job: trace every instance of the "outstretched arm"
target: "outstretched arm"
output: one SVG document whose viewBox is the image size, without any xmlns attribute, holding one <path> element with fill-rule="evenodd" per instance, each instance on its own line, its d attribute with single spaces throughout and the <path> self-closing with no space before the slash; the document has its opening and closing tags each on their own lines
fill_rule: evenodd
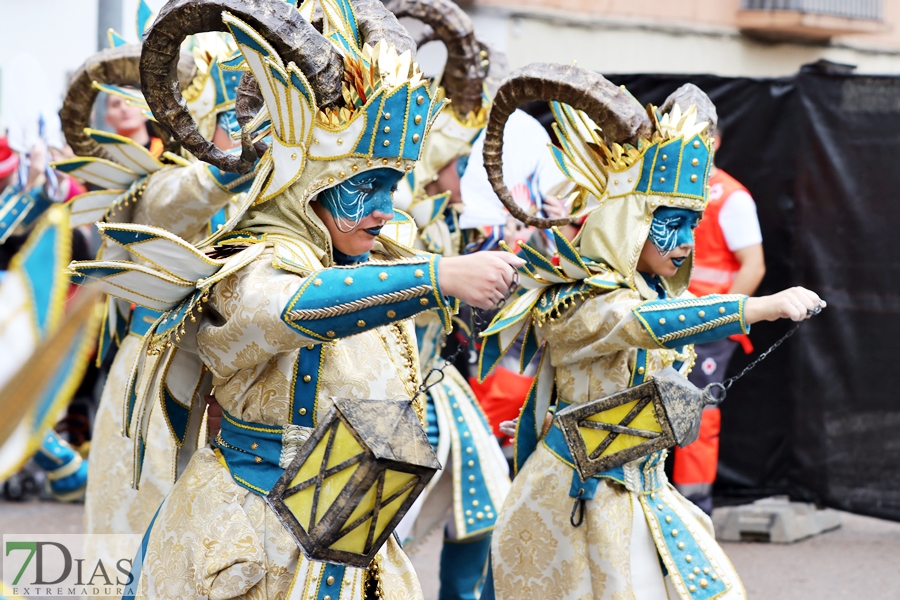
<svg viewBox="0 0 900 600">
<path fill-rule="evenodd" d="M 499 253 L 485 253 L 492 255 L 487 258 L 458 257 L 446 259 L 430 254 L 395 262 L 370 262 L 351 267 L 333 267 L 320 270 L 304 277 L 273 267 L 270 254 L 266 254 L 243 269 L 219 282 L 213 289 L 209 304 L 215 313 L 205 317 L 197 338 L 202 353 L 218 375 L 223 376 L 262 363 L 277 354 L 287 352 L 305 345 L 327 342 L 408 318 L 426 310 L 438 309 L 449 324 L 450 295 L 478 305 L 491 305 L 508 287 L 514 274 L 508 259 L 499 258 Z"/>
</svg>

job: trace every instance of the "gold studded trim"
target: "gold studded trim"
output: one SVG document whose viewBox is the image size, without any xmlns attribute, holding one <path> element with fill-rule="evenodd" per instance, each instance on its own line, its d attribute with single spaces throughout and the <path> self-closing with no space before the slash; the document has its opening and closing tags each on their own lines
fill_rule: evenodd
<svg viewBox="0 0 900 600">
<path fill-rule="evenodd" d="M 422 285 L 404 290 L 371 296 L 366 298 L 326 308 L 308 309 L 297 309 L 286 314 L 291 321 L 316 320 L 325 319 L 360 311 L 371 307 L 400 302 L 429 295 L 432 291 L 432 285 Z"/>
<path fill-rule="evenodd" d="M 659 336 L 659 342 L 664 344 L 670 341 L 702 333 L 716 328 L 725 325 L 739 321 L 742 316 L 738 313 L 724 316 L 705 323 L 674 332 Z"/>
<path fill-rule="evenodd" d="M 642 305 L 638 310 L 642 313 L 667 310 L 674 310 L 683 308 L 700 307 L 707 307 L 727 302 L 741 301 L 745 296 L 737 294 L 731 294 L 727 295 L 718 295 L 714 297 L 691 298 L 665 302 L 653 301 Z"/>
</svg>

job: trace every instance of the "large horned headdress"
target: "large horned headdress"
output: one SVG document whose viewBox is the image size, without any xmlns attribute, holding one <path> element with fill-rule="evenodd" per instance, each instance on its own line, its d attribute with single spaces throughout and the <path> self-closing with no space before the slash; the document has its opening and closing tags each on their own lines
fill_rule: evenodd
<svg viewBox="0 0 900 600">
<path fill-rule="evenodd" d="M 87 59 L 71 78 L 66 93 L 60 113 L 63 132 L 68 143 L 76 156 L 84 156 L 107 157 L 108 155 L 86 130 L 89 126 L 95 101 L 101 90 L 125 87 L 138 88 L 140 84 L 139 62 L 141 53 L 141 45 L 122 45 L 100 51 Z M 179 55 L 174 73 L 178 85 L 187 86 L 196 75 L 196 67 L 187 55 Z M 164 132 L 159 132 L 167 138 Z"/>
<path fill-rule="evenodd" d="M 717 121 L 716 109 L 706 94 L 690 83 L 676 90 L 659 109 L 649 105 L 645 110 L 627 90 L 616 86 L 598 74 L 573 65 L 535 63 L 516 71 L 502 84 L 494 100 L 484 143 L 484 164 L 495 192 L 513 216 L 529 225 L 545 228 L 566 224 L 589 214 L 577 243 L 582 257 L 608 264 L 632 282 L 641 247 L 647 237 L 654 210 L 663 204 L 702 212 L 707 202 L 707 186 L 712 157 L 710 133 Z M 503 181 L 502 164 L 503 130 L 508 117 L 518 106 L 533 101 L 550 101 L 556 121 L 554 127 L 562 147 L 551 146 L 557 165 L 577 187 L 569 199 L 570 217 L 559 219 L 539 218 L 526 212 L 516 203 Z M 671 293 L 686 286 L 692 265 L 688 260 L 669 284 Z"/>
<path fill-rule="evenodd" d="M 436 119 L 413 177 L 408 179 L 409 191 L 402 186 L 394 201 L 400 208 L 410 211 L 421 228 L 442 213 L 448 199 L 445 193 L 430 198 L 423 189 L 435 179 L 439 171 L 456 159 L 470 154 L 473 143 L 486 124 L 490 103 L 484 88 L 490 65 L 487 48 L 475 38 L 471 18 L 451 0 L 388 0 L 385 5 L 398 17 L 407 17 L 421 21 L 426 27 L 425 33 L 418 41 L 420 45 L 435 40 L 443 42 L 447 50 L 447 59 L 437 94 L 450 100 L 449 110 L 444 110 Z"/>
<path fill-rule="evenodd" d="M 484 96 L 483 85 L 488 73 L 489 62 L 487 50 L 475 37 L 471 20 L 466 13 L 451 0 L 388 0 L 384 5 L 399 18 L 407 17 L 419 20 L 429 28 L 428 35 L 418 41 L 419 45 L 434 40 L 442 41 L 447 49 L 447 59 L 441 81 L 445 96 L 451 101 L 450 111 L 460 120 L 473 119 L 480 114 L 484 116 Z"/>
<path fill-rule="evenodd" d="M 252 169 L 258 156 L 267 149 L 261 138 L 269 136 L 272 143 L 257 172 L 257 185 L 250 191 L 256 202 L 273 198 L 303 177 L 307 197 L 367 169 L 387 167 L 410 172 L 418 156 L 437 107 L 413 60 L 414 42 L 391 13 L 377 0 L 307 0 L 298 8 L 281 0 L 172 0 L 165 6 L 147 36 L 141 61 L 142 87 L 153 113 L 193 154 L 223 170 L 243 173 Z M 238 90 L 237 111 L 244 128 L 241 156 L 221 152 L 200 135 L 173 81 L 172 68 L 177 47 L 186 36 L 202 31 L 227 31 L 233 35 L 252 78 L 246 76 Z M 312 23 L 316 7 L 322 10 L 321 33 Z"/>
<path fill-rule="evenodd" d="M 606 198 L 618 197 L 631 193 L 653 194 L 691 199 L 688 207 L 702 210 L 705 205 L 709 162 L 711 158 L 707 129 L 717 122 L 715 108 L 706 94 L 690 83 L 673 92 L 658 112 L 653 106 L 645 110 L 629 92 L 614 85 L 600 75 L 573 65 L 534 63 L 514 72 L 504 81 L 496 96 L 485 138 L 484 164 L 495 191 L 513 216 L 527 224 L 543 228 L 569 223 Z M 573 207 L 578 214 L 562 219 L 544 219 L 528 214 L 517 205 L 503 182 L 502 167 L 503 128 L 510 114 L 518 107 L 532 101 L 552 102 L 556 121 L 555 128 L 563 148 L 553 148 L 559 166 L 572 181 L 593 195 L 597 203 Z M 655 166 L 654 160 L 661 146 L 675 153 Z M 688 164 L 680 164 L 684 152 L 697 155 L 687 157 Z M 637 177 L 617 177 L 626 170 Z M 654 165 L 661 174 L 654 180 Z M 670 168 L 668 183 L 663 172 Z"/>
</svg>

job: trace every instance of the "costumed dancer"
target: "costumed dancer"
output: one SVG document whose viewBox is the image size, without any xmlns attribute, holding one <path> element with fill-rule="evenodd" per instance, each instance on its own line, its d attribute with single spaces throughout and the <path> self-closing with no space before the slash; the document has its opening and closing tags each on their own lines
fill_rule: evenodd
<svg viewBox="0 0 900 600">
<path fill-rule="evenodd" d="M 103 188 L 75 198 L 72 203 L 72 227 L 98 222 L 108 236 L 125 235 L 116 243 L 106 240 L 98 255 L 106 262 L 136 260 L 129 244 L 141 242 L 140 235 L 117 234 L 116 223 L 134 223 L 162 227 L 187 240 L 200 241 L 223 224 L 252 179 L 252 174 L 239 177 L 170 150 L 157 157 L 143 145 L 121 135 L 86 128 L 89 123 L 95 99 L 100 91 L 147 108 L 140 93 L 140 45 L 124 45 L 102 51 L 89 58 L 72 78 L 61 112 L 64 134 L 78 157 L 54 164 L 56 168 Z M 142 306 L 132 310 L 131 303 L 109 296 L 97 363 L 101 362 L 112 345 L 117 344 L 94 424 L 91 453 L 93 472 L 86 485 L 85 532 L 91 534 L 132 534 L 145 532 L 151 518 L 174 483 L 173 459 L 179 451 L 190 455 L 196 447 L 183 449 L 169 434 L 162 411 L 156 410 L 144 457 L 144 478 L 140 490 L 132 489 L 132 443 L 125 435 L 123 419 L 129 419 L 126 389 L 140 351 L 142 337 L 162 313 Z M 225 34 L 212 34 L 192 41 L 192 53 L 183 52 L 178 63 L 179 83 L 184 92 L 188 109 L 199 124 L 200 135 L 226 150 L 240 144 L 229 137 L 237 128 L 234 107 L 235 92 L 241 73 L 225 71 L 220 66 L 238 50 Z M 89 537 L 89 552 L 110 562 L 132 557 L 138 548 L 115 546 L 129 543 L 126 537 Z M 169 142 L 170 149 L 177 150 L 177 143 Z"/>
<path fill-rule="evenodd" d="M 514 110 L 504 128 L 503 180 L 519 206 L 536 216 L 563 217 L 567 212 L 561 197 L 565 197 L 571 183 L 558 168 L 549 147 L 550 137 L 540 122 L 522 110 Z M 483 160 L 484 132 L 474 143 L 465 173 L 459 183 L 464 208 L 459 220 L 462 228 L 476 227 L 486 232 L 480 249 L 499 249 L 501 240 L 512 246 L 518 241 L 531 240 L 531 245 L 550 259 L 556 251 L 550 231 L 526 226 L 510 215 L 495 193 L 484 168 Z M 502 422 L 513 419 L 518 415 L 534 377 L 537 365 L 533 362 L 521 368 L 521 339 L 517 339 L 488 376 L 479 381 L 473 367 L 468 380 L 508 461 L 512 463 L 514 451 L 511 439 L 500 431 L 499 426 Z M 560 229 L 571 240 L 577 228 L 574 224 Z"/>
<path fill-rule="evenodd" d="M 657 451 L 582 481 L 556 416 L 547 430 L 545 422 L 554 388 L 559 409 L 599 399 L 644 382 L 668 366 L 686 373 L 693 361 L 692 345 L 748 331 L 753 322 L 783 318 L 801 320 L 822 303 L 813 292 L 796 287 L 762 299 L 736 295 L 684 296 L 692 268 L 693 230 L 705 209 L 711 149 L 707 128 L 715 122 L 715 108 L 702 91 L 688 84 L 673 94 L 662 107 L 643 109 L 633 96 L 594 73 L 573 66 L 533 64 L 514 73 L 497 92 L 487 129 L 484 158 L 493 186 L 512 214 L 539 228 L 568 222 L 535 219 L 517 207 L 501 180 L 502 127 L 514 107 L 535 100 L 551 101 L 561 148 L 553 147 L 559 166 L 578 187 L 570 199 L 573 218 L 588 214 L 579 236 L 570 244 L 554 228 L 560 263 L 558 268 L 528 246 L 521 247 L 530 264 L 520 270 L 526 291 L 499 313 L 484 335 L 480 372 L 486 373 L 516 336 L 524 332 L 526 357 L 543 349 L 539 371 L 516 429 L 516 462 L 519 470 L 497 522 L 491 551 L 496 595 L 500 599 L 555 598 L 742 598 L 746 595 L 736 572 L 715 540 L 710 519 L 668 484 L 663 468 L 666 450 Z M 635 448 L 663 430 L 652 403 L 636 409 L 638 400 L 591 416 L 599 426 L 579 428 L 587 452 L 606 457 Z"/>
<path fill-rule="evenodd" d="M 212 386 L 223 411 L 222 427 L 213 447 L 197 450 L 150 525 L 140 576 L 140 596 L 307 597 L 319 598 L 422 597 L 415 573 L 396 541 L 389 537 L 367 570 L 307 560 L 265 497 L 336 398 L 372 398 L 410 402 L 419 386 L 418 360 L 410 317 L 438 307 L 448 328 L 452 296 L 476 306 L 491 306 L 505 296 L 520 259 L 497 256 L 441 258 L 412 250 L 416 230 L 410 218 L 391 209 L 391 192 L 400 177 L 412 170 L 437 109 L 412 57 L 413 42 L 378 0 L 306 2 L 299 9 L 280 0 L 175 1 L 166 4 L 144 42 L 141 88 L 155 116 L 196 156 L 225 170 L 246 172 L 253 167 L 261 138 L 271 134 L 272 145 L 262 159 L 243 207 L 248 213 L 230 220 L 203 251 L 162 230 L 134 225 L 127 228 L 143 237 L 128 248 L 156 267 L 117 263 L 123 270 L 112 273 L 104 261 L 72 265 L 88 282 L 165 313 L 146 333 L 139 365 L 129 389 L 136 389 L 132 434 L 137 450 L 135 484 L 140 484 L 140 464 L 152 409 L 164 412 L 173 434 L 184 444 L 196 439 L 199 426 L 198 404 Z M 186 36 L 226 26 L 235 38 L 253 78 L 237 101 L 240 117 L 243 103 L 260 110 L 245 126 L 241 156 L 226 155 L 200 137 L 173 84 L 177 47 Z M 342 536 L 340 544 L 363 546 L 370 525 Z M 321 32 L 311 24 L 317 7 L 322 9 Z M 324 487 L 336 486 L 343 475 L 329 475 Z M 108 235 L 113 242 L 132 239 Z"/>
<path fill-rule="evenodd" d="M 445 366 L 440 382 L 427 390 L 428 436 L 444 468 L 433 479 L 397 531 L 406 543 L 423 539 L 436 525 L 444 527 L 444 540 L 440 562 L 440 599 L 479 598 L 486 570 L 497 507 L 501 506 L 509 488 L 508 466 L 485 416 L 463 375 L 452 365 Z M 436 99 L 447 98 L 451 103 L 435 119 L 423 146 L 418 164 L 399 182 L 394 206 L 410 213 L 419 229 L 416 247 L 447 257 L 463 255 L 469 233 L 459 228 L 459 182 L 474 141 L 486 124 L 489 105 L 483 85 L 488 73 L 488 54 L 474 36 L 470 17 L 450 0 L 399 0 L 385 5 L 398 17 L 414 17 L 433 29 L 433 36 L 447 45 L 448 57 Z M 415 320 L 421 378 L 445 363 L 440 354 L 448 337 L 440 314 L 432 311 L 419 314 Z M 419 512 L 425 501 L 429 505 Z"/>
<path fill-rule="evenodd" d="M 74 395 L 90 361 L 98 320 L 91 317 L 97 296 L 85 293 L 67 315 L 65 310 L 70 285 L 65 269 L 71 254 L 71 239 L 65 206 L 53 205 L 34 221 L 20 249 L 11 259 L 0 280 L 0 346 L 2 353 L 0 364 L 0 414 L 4 415 L 0 428 L 0 483 L 18 472 L 31 456 L 46 471 L 53 495 L 64 501 L 82 496 L 88 465 L 75 450 L 55 434 L 52 429 Z"/>
<path fill-rule="evenodd" d="M 79 185 L 66 176 L 58 176 L 47 164 L 48 149 L 44 140 L 38 141 L 23 161 L 9 146 L 8 137 L 0 137 L 0 279 L 19 269 L 26 269 L 24 278 L 38 286 L 52 283 L 63 276 L 53 273 L 27 273 L 27 265 L 20 264 L 25 260 L 25 249 L 32 251 L 37 239 L 48 239 L 42 244 L 65 244 L 64 256 L 70 257 L 72 238 L 69 234 L 60 239 L 53 234 L 62 218 L 59 213 L 66 209 L 50 210 L 55 206 L 75 195 Z M 40 438 L 40 445 L 37 451 L 21 448 L 26 459 L 33 455 L 36 463 L 46 474 L 50 493 L 59 501 L 75 501 L 84 496 L 88 473 L 88 464 L 77 451 L 53 430 L 55 418 Z M 19 358 L 27 357 L 30 351 L 23 349 L 42 340 L 53 328 L 47 327 L 22 340 L 4 346 L 9 355 L 8 367 L 13 370 L 19 362 L 11 357 L 15 354 Z M 54 327 L 63 309 L 62 305 L 57 306 L 55 300 L 45 304 L 26 303 L 30 310 L 52 314 Z M 22 466 L 24 461 L 12 461 L 0 470 L 0 481 L 4 481 Z M 35 322 L 41 322 L 49 317 L 35 314 Z M 53 220 L 52 227 L 41 221 L 45 217 Z M 66 398 L 71 399 L 75 389 L 66 392 Z M 7 327 L 7 331 L 14 331 L 15 327 Z M 6 472 L 14 466 L 15 471 Z M 60 266 L 68 262 L 68 257 Z"/>
</svg>

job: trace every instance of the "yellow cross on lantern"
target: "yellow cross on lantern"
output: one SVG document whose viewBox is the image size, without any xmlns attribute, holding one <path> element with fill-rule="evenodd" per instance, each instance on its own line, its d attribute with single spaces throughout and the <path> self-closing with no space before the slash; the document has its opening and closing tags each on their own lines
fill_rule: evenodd
<svg viewBox="0 0 900 600">
<path fill-rule="evenodd" d="M 582 480 L 663 449 L 678 445 L 683 447 L 695 440 L 699 433 L 700 416 L 705 405 L 716 403 L 709 393 L 696 387 L 669 366 L 657 373 L 652 380 L 611 395 L 579 405 L 573 405 L 559 412 L 555 420 L 562 432 Z"/>
<path fill-rule="evenodd" d="M 318 425 L 267 497 L 268 502 L 309 559 L 361 568 L 366 568 L 435 473 L 441 467 L 410 402 L 360 399 L 334 399 L 334 406 Z"/>
</svg>

